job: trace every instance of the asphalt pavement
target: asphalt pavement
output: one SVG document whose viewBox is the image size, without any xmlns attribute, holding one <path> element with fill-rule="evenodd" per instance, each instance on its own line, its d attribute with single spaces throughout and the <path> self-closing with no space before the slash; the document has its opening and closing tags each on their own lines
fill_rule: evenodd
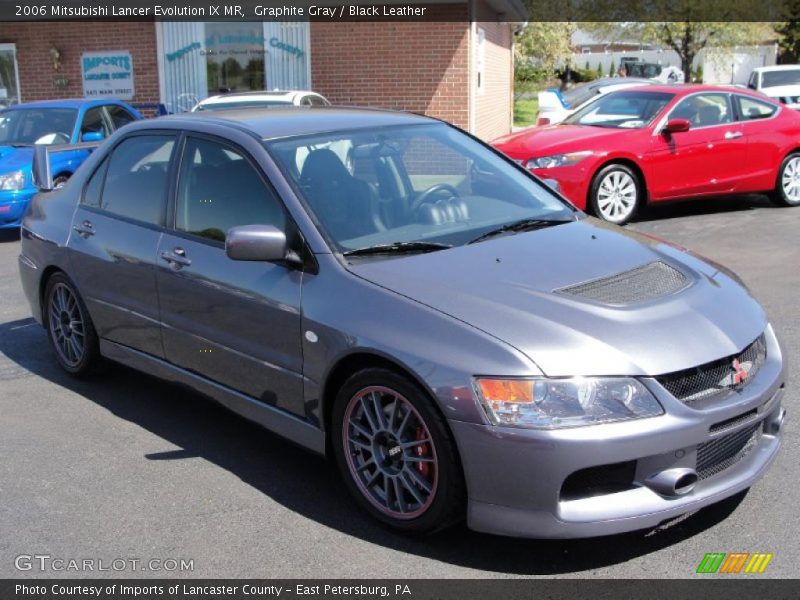
<svg viewBox="0 0 800 600">
<path fill-rule="evenodd" d="M 800 499 L 800 457 L 795 420 L 799 418 L 797 377 L 792 378 L 784 402 L 790 414 L 783 449 L 769 474 L 748 492 L 656 530 L 588 540 L 544 541 L 511 539 L 474 533 L 461 526 L 427 538 L 411 539 L 385 530 L 360 512 L 351 502 L 332 465 L 185 390 L 118 366 L 90 381 L 75 381 L 58 370 L 42 329 L 31 320 L 17 274 L 18 236 L 0 232 L 0 577 L 135 577 L 428 578 L 549 576 L 623 578 L 692 577 L 705 552 L 770 552 L 774 555 L 764 577 L 797 577 L 800 554 L 800 528 L 796 514 Z M 669 239 L 736 270 L 764 306 L 786 348 L 791 371 L 797 374 L 800 351 L 800 209 L 774 208 L 764 197 L 754 196 L 701 201 L 652 209 L 629 227 Z M 54 559 L 93 560 L 94 571 L 71 570 L 69 562 L 59 563 L 65 570 L 53 570 Z M 127 560 L 124 570 L 114 571 L 112 560 Z M 180 571 L 172 561 L 191 563 L 192 570 Z"/>
</svg>

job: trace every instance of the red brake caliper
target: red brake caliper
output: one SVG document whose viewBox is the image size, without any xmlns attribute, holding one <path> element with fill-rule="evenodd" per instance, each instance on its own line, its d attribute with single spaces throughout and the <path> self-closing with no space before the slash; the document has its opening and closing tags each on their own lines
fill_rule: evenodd
<svg viewBox="0 0 800 600">
<path fill-rule="evenodd" d="M 425 479 L 430 481 L 431 477 L 431 463 L 423 462 L 417 463 L 417 468 L 420 473 Z M 426 442 L 425 444 L 420 444 L 415 447 L 415 453 L 420 457 L 428 457 L 430 454 L 430 450 L 429 446 Z M 421 425 L 416 428 L 416 440 L 421 440 L 426 438 L 425 431 Z"/>
</svg>

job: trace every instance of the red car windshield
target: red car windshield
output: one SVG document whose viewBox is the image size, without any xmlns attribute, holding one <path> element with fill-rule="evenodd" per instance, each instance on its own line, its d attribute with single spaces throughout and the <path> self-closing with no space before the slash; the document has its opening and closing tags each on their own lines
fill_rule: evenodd
<svg viewBox="0 0 800 600">
<path fill-rule="evenodd" d="M 626 90 L 607 94 L 578 111 L 566 119 L 564 123 L 576 125 L 583 125 L 612 128 L 635 129 L 643 128 L 650 124 L 675 95 L 667 92 L 635 91 Z"/>
</svg>

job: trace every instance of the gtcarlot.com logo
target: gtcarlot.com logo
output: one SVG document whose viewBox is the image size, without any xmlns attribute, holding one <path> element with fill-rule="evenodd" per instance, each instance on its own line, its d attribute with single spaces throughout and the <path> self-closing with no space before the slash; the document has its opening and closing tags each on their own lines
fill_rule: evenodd
<svg viewBox="0 0 800 600">
<path fill-rule="evenodd" d="M 24 554 L 15 557 L 14 564 L 15 568 L 20 571 L 60 572 L 127 571 L 134 572 L 138 571 L 167 572 L 177 571 L 181 572 L 194 570 L 194 559 L 156 558 L 115 558 L 110 560 L 99 558 L 69 558 L 55 557 L 45 554 Z"/>
<path fill-rule="evenodd" d="M 708 574 L 749 574 L 764 573 L 773 556 L 773 553 L 707 553 L 697 568 L 697 573 Z"/>
</svg>

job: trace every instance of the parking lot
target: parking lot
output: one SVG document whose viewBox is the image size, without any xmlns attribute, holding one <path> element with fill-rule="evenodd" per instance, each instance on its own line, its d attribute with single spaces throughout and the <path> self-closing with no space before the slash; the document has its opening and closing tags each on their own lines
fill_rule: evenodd
<svg viewBox="0 0 800 600">
<path fill-rule="evenodd" d="M 17 276 L 18 238 L 0 235 L 0 529 L 0 577 L 104 575 L 99 573 L 17 571 L 13 559 L 22 554 L 45 554 L 54 557 L 111 561 L 118 558 L 193 560 L 193 572 L 123 572 L 118 575 L 217 577 L 357 577 L 428 578 L 531 576 L 622 577 L 691 577 L 706 552 L 773 552 L 765 577 L 795 577 L 800 549 L 800 529 L 793 511 L 799 500 L 800 460 L 794 419 L 800 394 L 792 384 L 784 400 L 790 416 L 783 450 L 767 477 L 749 492 L 657 530 L 589 540 L 555 541 L 515 540 L 472 533 L 462 526 L 425 539 L 409 539 L 389 532 L 355 509 L 331 465 L 225 411 L 205 398 L 118 366 L 91 382 L 71 380 L 55 364 L 43 330 L 31 320 Z M 800 338 L 797 292 L 800 288 L 800 209 L 776 209 L 761 195 L 740 199 L 725 198 L 650 209 L 629 227 L 673 241 L 735 269 L 767 310 L 785 347 L 791 371 L 797 373 Z"/>
</svg>

